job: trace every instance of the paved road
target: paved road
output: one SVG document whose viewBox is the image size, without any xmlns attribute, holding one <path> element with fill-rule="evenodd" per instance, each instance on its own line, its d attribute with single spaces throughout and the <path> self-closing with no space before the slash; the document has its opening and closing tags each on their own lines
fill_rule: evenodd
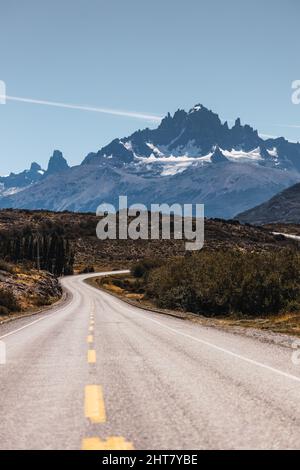
<svg viewBox="0 0 300 470">
<path fill-rule="evenodd" d="M 281 235 L 287 238 L 294 239 L 292 240 L 300 241 L 300 236 L 298 235 L 289 234 L 281 232 L 271 232 L 275 235 Z"/>
<path fill-rule="evenodd" d="M 200 326 L 189 321 L 137 309 L 91 287 L 82 281 L 86 276 L 63 278 L 63 284 L 70 292 L 72 297 L 67 305 L 56 307 L 44 314 L 12 322 L 0 327 L 0 336 L 7 346 L 7 364 L 0 367 L 0 449 L 111 449 L 115 448 L 156 449 L 193 449 L 298 448 L 300 441 L 300 365 L 294 365 L 291 359 L 291 350 L 252 338 Z"/>
</svg>

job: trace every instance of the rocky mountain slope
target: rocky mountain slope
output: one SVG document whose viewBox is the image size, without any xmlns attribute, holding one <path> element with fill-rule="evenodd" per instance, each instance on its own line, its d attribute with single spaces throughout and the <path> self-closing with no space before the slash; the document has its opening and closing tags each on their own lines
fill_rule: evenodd
<svg viewBox="0 0 300 470">
<path fill-rule="evenodd" d="M 16 193 L 41 180 L 45 172 L 37 162 L 33 162 L 29 170 L 25 170 L 19 174 L 11 173 L 8 176 L 0 177 L 0 196 L 8 196 Z"/>
<path fill-rule="evenodd" d="M 253 224 L 285 223 L 294 224 L 300 224 L 300 184 L 297 184 L 281 192 L 266 202 L 249 210 L 242 213 L 237 216 L 237 219 L 242 222 L 247 222 Z"/>
<path fill-rule="evenodd" d="M 169 113 L 157 128 L 140 130 L 125 138 L 113 140 L 110 144 L 96 152 L 88 154 L 81 164 L 70 169 L 60 153 L 57 164 L 49 164 L 48 170 L 39 179 L 15 188 L 14 194 L 7 193 L 7 182 L 6 191 L 0 199 L 0 207 L 81 211 L 95 211 L 100 203 L 105 202 L 117 205 L 118 195 L 127 195 L 130 203 L 144 203 L 149 207 L 151 203 L 205 203 L 206 216 L 229 218 L 267 200 L 280 191 L 300 181 L 300 144 L 290 143 L 283 138 L 263 140 L 253 128 L 248 125 L 242 125 L 239 118 L 231 129 L 227 122 L 222 123 L 218 115 L 201 105 L 197 105 L 188 112 L 179 109 L 172 117 Z"/>
</svg>

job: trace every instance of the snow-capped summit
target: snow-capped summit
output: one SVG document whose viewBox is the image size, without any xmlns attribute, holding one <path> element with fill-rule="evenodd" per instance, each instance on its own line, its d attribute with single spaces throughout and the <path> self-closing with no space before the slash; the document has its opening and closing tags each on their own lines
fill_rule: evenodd
<svg viewBox="0 0 300 470">
<path fill-rule="evenodd" d="M 168 113 L 157 128 L 152 130 L 148 129 L 140 130 L 125 138 L 113 140 L 110 144 L 95 153 L 89 154 L 84 160 L 82 164 L 101 164 L 105 161 L 116 167 L 139 165 L 147 163 L 147 171 L 151 170 L 151 164 L 156 175 L 158 165 L 164 162 L 169 165 L 172 158 L 174 165 L 182 163 L 182 158 L 189 162 L 186 167 L 197 162 L 202 164 L 215 162 L 216 158 L 207 158 L 219 148 L 218 161 L 222 157 L 234 162 L 244 162 L 291 170 L 293 168 L 300 172 L 300 145 L 290 143 L 283 138 L 263 140 L 255 129 L 248 125 L 243 125 L 238 117 L 231 129 L 227 122 L 222 123 L 218 115 L 201 104 L 196 104 L 188 113 L 179 109 L 172 115 Z M 170 174 L 162 169 L 161 175 Z"/>
<path fill-rule="evenodd" d="M 202 105 L 200 104 L 195 105 L 193 108 L 190 109 L 189 114 L 193 113 L 194 112 L 200 111 L 202 109 Z"/>
<path fill-rule="evenodd" d="M 257 131 L 237 118 L 233 126 L 223 123 L 218 115 L 204 106 L 197 104 L 187 112 L 179 108 L 173 115 L 167 113 L 157 128 L 139 130 L 127 137 L 117 138 L 99 150 L 88 154 L 80 166 L 69 168 L 60 151 L 55 151 L 49 162 L 48 170 L 43 174 L 36 168 L 32 168 L 39 178 L 21 188 L 23 192 L 0 198 L 0 207 L 42 208 L 56 210 L 93 211 L 103 201 L 114 204 L 120 194 L 128 194 L 129 202 L 146 204 L 157 203 L 204 203 L 206 215 L 227 218 L 263 202 L 281 190 L 300 181 L 300 144 L 291 143 L 283 138 L 263 140 Z M 7 186 L 7 180 L 0 182 Z"/>
</svg>

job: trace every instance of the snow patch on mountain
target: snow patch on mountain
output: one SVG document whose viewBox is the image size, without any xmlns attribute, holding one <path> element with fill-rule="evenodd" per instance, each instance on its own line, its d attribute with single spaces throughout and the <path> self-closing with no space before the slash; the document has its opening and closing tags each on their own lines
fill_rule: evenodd
<svg viewBox="0 0 300 470">
<path fill-rule="evenodd" d="M 169 112 L 156 129 L 148 129 L 138 130 L 129 136 L 115 139 L 98 151 L 89 153 L 80 165 L 70 168 L 60 152 L 55 150 L 47 171 L 42 174 L 41 169 L 36 163 L 29 170 L 17 175 L 12 174 L 7 178 L 0 178 L 4 190 L 14 191 L 21 186 L 24 191 L 0 198 L 1 207 L 44 208 L 55 210 L 93 211 L 103 201 L 115 203 L 118 194 L 127 194 L 132 202 L 139 201 L 147 204 L 164 202 L 169 203 L 205 203 L 206 215 L 214 217 L 230 217 L 264 201 L 281 190 L 300 181 L 300 144 L 288 142 L 284 137 L 262 139 L 256 130 L 247 124 L 243 125 L 239 117 L 231 128 L 227 122 L 222 122 L 218 115 L 201 105 L 196 105 L 188 112 L 179 108 L 172 117 Z"/>
<path fill-rule="evenodd" d="M 25 187 L 11 187 L 7 189 L 6 189 L 4 184 L 2 182 L 0 185 L 0 196 L 4 197 L 13 195 L 18 193 L 25 189 L 27 188 Z"/>
<path fill-rule="evenodd" d="M 263 158 L 261 154 L 260 148 L 259 147 L 247 152 L 240 150 L 233 149 L 230 151 L 223 149 L 221 149 L 221 150 L 225 157 L 232 161 L 246 162 L 251 163 L 256 163 L 263 160 Z"/>
<path fill-rule="evenodd" d="M 24 188 L 17 187 L 13 187 L 11 188 L 10 188 L 6 190 L 5 190 L 0 194 L 3 196 L 10 196 L 18 193 L 25 189 L 26 189 L 26 187 Z"/>
</svg>

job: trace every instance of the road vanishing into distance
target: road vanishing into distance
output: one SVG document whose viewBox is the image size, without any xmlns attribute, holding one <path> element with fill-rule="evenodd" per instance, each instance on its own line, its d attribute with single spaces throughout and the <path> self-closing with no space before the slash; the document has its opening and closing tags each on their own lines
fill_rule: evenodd
<svg viewBox="0 0 300 470">
<path fill-rule="evenodd" d="M 151 312 L 134 307 L 85 283 L 84 279 L 94 274 L 63 278 L 62 283 L 69 293 L 68 300 L 41 314 L 17 320 L 0 326 L 0 340 L 6 344 L 6 364 L 0 365 L 0 449 L 152 449 L 156 450 L 215 449 L 259 449 L 300 448 L 300 366 L 292 362 L 292 349 L 211 327 L 204 327 L 191 321 Z"/>
<path fill-rule="evenodd" d="M 298 241 L 300 241 L 300 236 L 298 235 L 289 234 L 282 232 L 272 232 L 274 236 L 275 235 L 281 235 L 287 238 L 292 239 Z"/>
</svg>

